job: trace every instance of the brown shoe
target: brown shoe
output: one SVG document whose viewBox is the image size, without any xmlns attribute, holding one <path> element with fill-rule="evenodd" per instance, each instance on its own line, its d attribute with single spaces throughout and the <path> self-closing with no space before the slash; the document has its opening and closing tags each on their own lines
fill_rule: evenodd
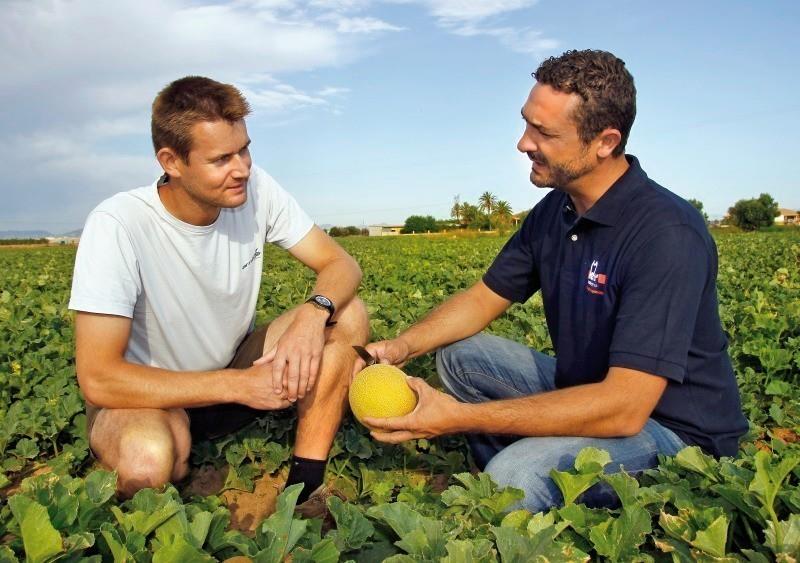
<svg viewBox="0 0 800 563">
<path fill-rule="evenodd" d="M 335 521 L 327 506 L 327 499 L 333 496 L 335 496 L 346 502 L 346 497 L 340 492 L 323 484 L 312 492 L 308 499 L 295 507 L 295 514 L 307 519 L 314 518 L 321 518 L 323 521 L 322 529 L 324 533 L 335 527 Z"/>
</svg>

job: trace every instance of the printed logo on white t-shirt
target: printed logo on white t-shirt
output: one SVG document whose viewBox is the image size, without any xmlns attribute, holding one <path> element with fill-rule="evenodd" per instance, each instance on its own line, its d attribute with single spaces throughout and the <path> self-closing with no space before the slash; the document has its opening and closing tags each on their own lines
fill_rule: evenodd
<svg viewBox="0 0 800 563">
<path fill-rule="evenodd" d="M 249 266 L 260 256 L 261 256 L 261 251 L 257 248 L 253 256 L 243 265 L 241 269 L 243 270 L 247 268 Z"/>
</svg>

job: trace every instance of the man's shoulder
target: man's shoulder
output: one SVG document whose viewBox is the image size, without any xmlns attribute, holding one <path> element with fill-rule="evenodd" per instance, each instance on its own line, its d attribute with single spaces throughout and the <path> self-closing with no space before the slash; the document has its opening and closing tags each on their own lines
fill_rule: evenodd
<svg viewBox="0 0 800 563">
<path fill-rule="evenodd" d="M 642 194 L 640 205 L 647 214 L 649 223 L 654 227 L 685 227 L 695 231 L 704 237 L 709 234 L 704 219 L 698 210 L 683 198 L 655 181 L 648 179 Z"/>
<path fill-rule="evenodd" d="M 145 186 L 117 193 L 104 200 L 93 209 L 89 214 L 104 214 L 112 217 L 124 224 L 137 220 L 148 213 L 155 212 L 154 208 L 153 199 L 154 190 L 153 186 Z"/>
</svg>

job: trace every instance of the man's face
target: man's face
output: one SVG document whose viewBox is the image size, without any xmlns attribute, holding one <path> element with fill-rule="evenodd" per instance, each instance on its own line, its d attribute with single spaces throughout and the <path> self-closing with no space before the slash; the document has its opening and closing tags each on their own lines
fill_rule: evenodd
<svg viewBox="0 0 800 563">
<path fill-rule="evenodd" d="M 590 145 L 584 144 L 579 136 L 576 124 L 571 117 L 574 110 L 580 102 L 580 97 L 576 94 L 566 94 L 544 84 L 538 84 L 533 87 L 525 104 L 522 109 L 522 116 L 526 123 L 525 130 L 517 145 L 518 150 L 527 154 L 532 162 L 531 182 L 538 187 L 552 187 L 557 189 L 568 190 L 576 180 L 591 171 L 596 165 L 596 161 L 590 153 Z"/>
<path fill-rule="evenodd" d="M 249 150 L 250 141 L 244 120 L 231 123 L 223 120 L 207 122 L 199 122 L 192 127 L 192 148 L 189 155 L 188 162 L 178 161 L 177 165 L 180 171 L 180 181 L 189 196 L 202 205 L 219 208 L 235 208 L 245 203 L 247 199 L 247 183 L 252 163 Z"/>
</svg>

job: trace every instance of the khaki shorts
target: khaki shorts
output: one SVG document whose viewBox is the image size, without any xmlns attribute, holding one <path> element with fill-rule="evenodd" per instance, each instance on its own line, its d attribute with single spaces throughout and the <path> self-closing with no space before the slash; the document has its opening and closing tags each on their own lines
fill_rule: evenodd
<svg viewBox="0 0 800 563">
<path fill-rule="evenodd" d="M 208 439 L 214 439 L 235 432 L 250 423 L 257 417 L 270 412 L 251 408 L 237 403 L 225 403 L 211 406 L 185 409 L 190 418 L 190 429 L 193 441 Z M 269 323 L 248 334 L 239 346 L 233 359 L 227 367 L 234 369 L 245 369 L 251 366 L 254 361 L 262 356 L 265 338 Z M 86 403 L 87 427 L 87 436 L 91 437 L 92 428 L 97 416 L 102 409 Z"/>
</svg>

